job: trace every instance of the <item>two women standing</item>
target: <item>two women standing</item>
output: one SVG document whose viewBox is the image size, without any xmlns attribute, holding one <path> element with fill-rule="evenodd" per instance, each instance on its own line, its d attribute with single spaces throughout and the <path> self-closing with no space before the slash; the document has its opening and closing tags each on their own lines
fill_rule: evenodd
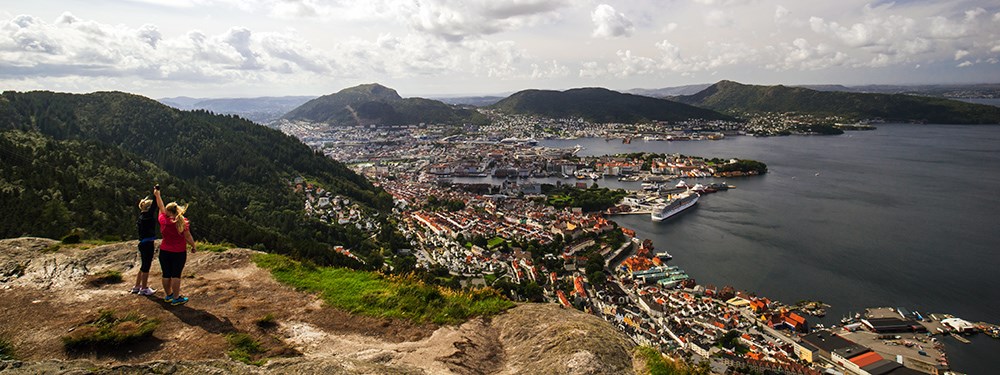
<svg viewBox="0 0 1000 375">
<path fill-rule="evenodd" d="M 174 202 L 164 205 L 158 184 L 153 191 L 159 214 L 157 220 L 159 224 L 162 237 L 160 247 L 159 260 L 162 272 L 162 283 L 165 294 L 164 302 L 174 305 L 181 305 L 187 303 L 189 299 L 181 294 L 181 275 L 186 262 L 187 245 L 191 245 L 191 253 L 196 252 L 196 244 L 190 232 L 190 223 L 184 216 L 187 206 L 181 206 Z M 151 204 L 147 198 L 138 204 L 141 211 L 138 225 L 140 238 L 139 249 L 142 262 L 133 292 L 151 296 L 156 291 L 148 287 L 148 273 L 152 258 L 153 239 L 155 241 L 155 230 L 152 223 L 153 212 L 149 212 Z"/>
</svg>

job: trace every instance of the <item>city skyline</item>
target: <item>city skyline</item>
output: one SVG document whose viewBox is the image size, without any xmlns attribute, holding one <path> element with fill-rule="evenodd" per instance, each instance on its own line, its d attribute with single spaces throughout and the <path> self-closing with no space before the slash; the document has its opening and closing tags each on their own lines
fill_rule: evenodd
<svg viewBox="0 0 1000 375">
<path fill-rule="evenodd" d="M 404 96 L 439 96 L 507 93 L 529 88 L 556 89 L 597 86 L 620 90 L 710 83 L 725 79 L 754 84 L 847 84 L 996 83 L 1000 73 L 1000 6 L 986 1 L 812 2 L 788 2 L 764 0 L 701 0 L 658 2 L 577 2 L 534 0 L 494 1 L 396 1 L 347 2 L 300 0 L 138 0 L 101 2 L 52 1 L 10 4 L 0 12 L 0 84 L 6 90 L 47 90 L 77 92 L 117 90 L 152 96 L 240 97 L 326 94 L 362 83 L 377 82 L 396 89 Z"/>
</svg>

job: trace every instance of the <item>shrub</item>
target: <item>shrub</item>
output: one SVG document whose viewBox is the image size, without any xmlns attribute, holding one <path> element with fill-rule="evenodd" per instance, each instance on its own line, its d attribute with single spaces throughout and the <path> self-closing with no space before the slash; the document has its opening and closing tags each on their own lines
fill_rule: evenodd
<svg viewBox="0 0 1000 375">
<path fill-rule="evenodd" d="M 118 317 L 113 310 L 101 310 L 96 318 L 86 322 L 62 338 L 66 350 L 75 350 L 105 348 L 131 343 L 150 337 L 159 324 L 158 320 L 148 318 L 136 312 L 131 312 Z"/>
<path fill-rule="evenodd" d="M 69 233 L 61 238 L 61 242 L 64 244 L 78 244 L 82 242 L 82 232 L 75 230 Z"/>
<path fill-rule="evenodd" d="M 13 360 L 15 359 L 13 346 L 6 340 L 0 338 L 0 360 Z"/>
<path fill-rule="evenodd" d="M 264 329 L 268 329 L 276 327 L 277 323 L 275 317 L 272 313 L 269 313 L 256 320 L 255 323 L 259 328 Z"/>
<path fill-rule="evenodd" d="M 256 341 L 253 337 L 245 333 L 231 333 L 226 336 L 230 349 L 226 354 L 233 359 L 245 363 L 260 366 L 267 360 L 259 357 L 266 352 L 260 342 Z"/>
</svg>

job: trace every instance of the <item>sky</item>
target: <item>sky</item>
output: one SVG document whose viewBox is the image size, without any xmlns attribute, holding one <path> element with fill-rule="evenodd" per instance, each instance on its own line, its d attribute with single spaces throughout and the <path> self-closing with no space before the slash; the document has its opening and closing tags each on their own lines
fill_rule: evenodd
<svg viewBox="0 0 1000 375">
<path fill-rule="evenodd" d="M 501 0 L 0 0 L 0 90 L 84 92 L 118 90 L 154 97 L 242 97 L 329 94 L 357 84 L 376 82 L 396 89 L 403 96 L 449 96 L 503 94 L 531 88 L 563 90 L 576 87 L 657 88 L 730 80 L 754 84 L 848 84 L 1000 83 L 1000 2 L 989 0 L 820 1 L 816 0 L 629 0 L 623 1 Z"/>
</svg>

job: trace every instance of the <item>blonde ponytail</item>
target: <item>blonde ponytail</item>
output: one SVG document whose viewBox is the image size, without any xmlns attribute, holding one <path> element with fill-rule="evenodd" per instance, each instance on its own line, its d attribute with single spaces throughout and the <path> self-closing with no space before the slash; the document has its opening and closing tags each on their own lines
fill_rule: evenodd
<svg viewBox="0 0 1000 375">
<path fill-rule="evenodd" d="M 147 212 L 150 208 L 153 202 L 148 196 L 139 201 L 138 206 L 141 212 Z"/>
<path fill-rule="evenodd" d="M 174 202 L 170 202 L 165 208 L 165 210 L 175 215 L 175 223 L 177 231 L 180 234 L 184 232 L 186 221 L 184 214 L 189 206 L 181 206 Z"/>
</svg>

